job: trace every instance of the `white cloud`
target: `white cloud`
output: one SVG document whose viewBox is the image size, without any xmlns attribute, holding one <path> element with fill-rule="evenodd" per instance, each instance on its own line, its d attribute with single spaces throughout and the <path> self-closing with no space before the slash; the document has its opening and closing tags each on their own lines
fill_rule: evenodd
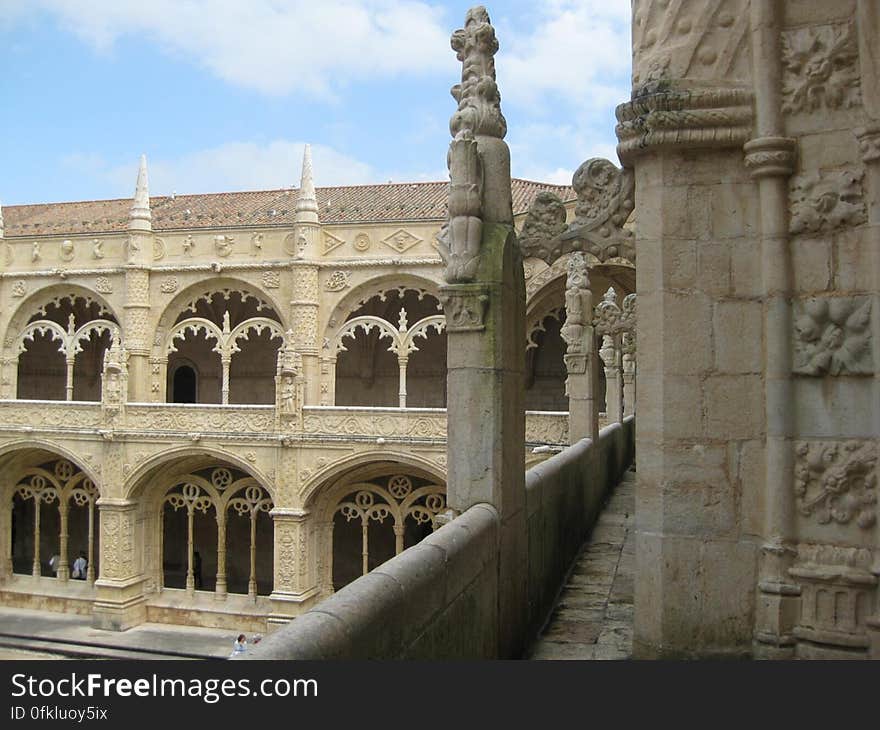
<svg viewBox="0 0 880 730">
<path fill-rule="evenodd" d="M 535 115 L 558 116 L 569 106 L 594 112 L 619 103 L 628 97 L 631 61 L 630 48 L 630 0 L 549 0 L 537 5 L 535 20 L 524 31 L 521 24 L 514 28 L 505 21 L 498 31 L 501 43 L 497 62 L 499 83 L 505 103 L 529 107 Z"/>
<path fill-rule="evenodd" d="M 196 151 L 175 159 L 148 158 L 148 164 L 151 194 L 179 194 L 272 189 L 299 185 L 304 143 L 285 140 L 277 140 L 264 144 L 249 142 L 230 142 L 208 149 Z M 312 145 L 312 152 L 315 181 L 318 186 L 349 185 L 381 181 L 381 175 L 369 165 L 323 145 Z M 61 161 L 65 166 L 78 169 L 83 175 L 111 188 L 120 198 L 133 195 L 137 171 L 137 156 L 128 164 L 112 166 L 99 156 L 87 154 L 73 154 Z"/>
<path fill-rule="evenodd" d="M 454 67 L 455 60 L 448 48 L 448 32 L 442 21 L 442 11 L 418 0 L 232 0 L 89 0 L 39 0 L 39 5 L 60 17 L 65 27 L 101 51 L 108 51 L 126 35 L 139 35 L 154 40 L 174 54 L 190 58 L 224 80 L 268 94 L 283 94 L 296 90 L 332 98 L 342 79 L 359 79 Z"/>
</svg>

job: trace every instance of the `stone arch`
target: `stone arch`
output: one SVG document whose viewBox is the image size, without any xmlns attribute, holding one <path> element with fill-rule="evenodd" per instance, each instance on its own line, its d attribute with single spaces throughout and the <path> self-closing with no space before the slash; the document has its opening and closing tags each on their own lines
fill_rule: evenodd
<svg viewBox="0 0 880 730">
<path fill-rule="evenodd" d="M 446 398 L 446 348 L 445 317 L 440 306 L 438 287 L 428 280 L 413 276 L 399 278 L 378 277 L 362 284 L 338 305 L 325 330 L 322 353 L 326 392 L 333 395 L 324 405 L 392 407 L 444 407 Z"/>
<path fill-rule="evenodd" d="M 369 466 L 392 462 L 408 468 L 420 470 L 429 478 L 446 483 L 446 471 L 434 461 L 414 453 L 386 448 L 382 450 L 360 452 L 334 461 L 310 476 L 301 489 L 302 500 L 305 507 L 310 510 L 315 508 L 322 495 L 342 478 L 356 470 L 361 470 Z"/>
<path fill-rule="evenodd" d="M 221 448 L 200 445 L 178 447 L 162 451 L 148 458 L 134 469 L 125 479 L 123 486 L 123 494 L 126 499 L 140 499 L 151 473 L 161 472 L 178 463 L 183 468 L 194 469 L 218 461 L 224 461 L 250 476 L 276 500 L 276 492 L 274 482 L 265 474 L 251 463 L 232 452 Z"/>
<path fill-rule="evenodd" d="M 331 339 L 338 327 L 356 310 L 363 304 L 373 297 L 383 293 L 403 288 L 423 291 L 439 299 L 439 290 L 441 283 L 426 276 L 415 274 L 390 272 L 369 279 L 355 286 L 338 301 L 329 314 L 324 330 L 323 337 L 324 342 Z"/>
<path fill-rule="evenodd" d="M 422 539 L 438 528 L 447 509 L 445 479 L 436 478 L 436 467 L 428 468 L 403 463 L 392 455 L 384 454 L 373 460 L 349 459 L 346 466 L 334 465 L 333 474 L 325 477 L 320 490 L 311 494 L 312 512 L 317 532 L 318 577 L 320 593 L 327 594 L 364 574 Z"/>
<path fill-rule="evenodd" d="M 104 353 L 114 337 L 119 336 L 121 320 L 106 299 L 94 291 L 81 285 L 61 283 L 44 287 L 26 298 L 16 309 L 9 321 L 3 342 L 3 384 L 0 397 L 15 398 L 100 400 L 100 379 Z M 57 315 L 62 306 L 71 308 L 69 319 Z M 28 376 L 20 382 L 20 374 Z"/>
<path fill-rule="evenodd" d="M 253 599 L 270 593 L 273 579 L 273 519 L 270 513 L 274 503 L 274 495 L 265 478 L 249 464 L 224 451 L 210 448 L 180 448 L 162 453 L 146 461 L 126 482 L 126 496 L 138 501 L 143 525 L 143 547 L 148 583 L 157 591 L 182 589 L 191 597 L 195 591 L 213 591 L 217 600 L 225 600 L 228 594 L 244 594 Z"/>
<path fill-rule="evenodd" d="M 195 364 L 200 376 L 199 403 L 226 403 L 231 402 L 265 404 L 274 403 L 274 380 L 277 364 L 277 350 L 282 346 L 287 326 L 284 306 L 261 287 L 241 279 L 229 277 L 215 277 L 189 286 L 174 297 L 165 307 L 158 320 L 151 354 L 154 399 L 160 402 L 168 399 L 168 368 L 181 358 Z M 233 302 L 233 306 L 221 314 L 220 309 L 224 300 Z M 245 349 L 251 356 L 236 356 Z"/>
<path fill-rule="evenodd" d="M 0 535 L 4 535 L 0 569 L 0 577 L 10 577 L 15 574 L 38 578 L 47 576 L 66 581 L 71 577 L 71 567 L 79 569 L 78 558 L 82 554 L 85 570 L 75 577 L 92 583 L 98 574 L 99 540 L 99 517 L 97 503 L 101 496 L 100 486 L 91 469 L 82 467 L 83 460 L 65 448 L 40 440 L 22 440 L 2 446 L 0 452 Z"/>
</svg>

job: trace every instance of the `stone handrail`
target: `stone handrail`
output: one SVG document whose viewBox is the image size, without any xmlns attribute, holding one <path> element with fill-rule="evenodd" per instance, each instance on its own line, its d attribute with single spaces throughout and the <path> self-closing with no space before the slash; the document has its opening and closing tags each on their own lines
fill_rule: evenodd
<svg viewBox="0 0 880 730">
<path fill-rule="evenodd" d="M 271 635 L 236 660 L 300 659 L 499 658 L 498 570 L 499 562 L 499 517 L 493 506 L 479 503 L 413 547 L 349 584 Z M 533 636 L 542 623 L 572 559 L 591 528 L 607 490 L 618 481 L 634 457 L 634 417 L 629 417 L 621 424 L 613 424 L 601 430 L 597 444 L 585 439 L 532 469 L 526 474 L 527 535 L 528 561 L 520 568 L 527 581 L 528 630 Z"/>
<path fill-rule="evenodd" d="M 413 408 L 322 406 L 305 406 L 303 410 L 303 435 L 339 438 L 397 438 L 442 441 L 446 439 L 446 408 Z M 157 403 L 128 403 L 125 407 L 124 426 L 121 422 L 113 425 L 116 430 L 149 431 L 156 433 L 203 433 L 272 434 L 277 428 L 274 405 L 236 405 Z M 13 427 L 93 429 L 99 430 L 109 426 L 103 421 L 101 402 L 46 400 L 20 400 L 0 400 L 0 424 Z M 528 411 L 526 415 L 526 444 L 566 445 L 568 441 L 568 412 Z"/>
</svg>

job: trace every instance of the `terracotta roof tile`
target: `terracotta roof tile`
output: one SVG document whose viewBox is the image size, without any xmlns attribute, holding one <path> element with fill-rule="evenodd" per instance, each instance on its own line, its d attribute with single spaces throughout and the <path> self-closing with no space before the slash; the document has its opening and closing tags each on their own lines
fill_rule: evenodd
<svg viewBox="0 0 880 730">
<path fill-rule="evenodd" d="M 151 197 L 153 231 L 189 229 L 220 228 L 242 226 L 293 226 L 298 189 L 271 190 Z M 316 188 L 321 222 L 330 224 L 382 223 L 412 221 L 442 221 L 446 216 L 448 182 L 419 182 Z M 117 199 L 2 207 L 6 237 L 52 236 L 126 231 L 132 199 Z M 575 199 L 571 187 L 514 179 L 512 185 L 514 214 L 524 213 L 535 196 L 545 190 L 556 193 L 564 200 Z"/>
</svg>

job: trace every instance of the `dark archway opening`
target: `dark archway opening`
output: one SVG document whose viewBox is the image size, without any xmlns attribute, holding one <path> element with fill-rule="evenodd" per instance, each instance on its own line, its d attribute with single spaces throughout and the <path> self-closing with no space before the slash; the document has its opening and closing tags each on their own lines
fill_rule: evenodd
<svg viewBox="0 0 880 730">
<path fill-rule="evenodd" d="M 181 365 L 175 370 L 173 378 L 172 397 L 172 402 L 177 403 L 197 403 L 197 376 L 194 368 L 187 365 Z"/>
</svg>

